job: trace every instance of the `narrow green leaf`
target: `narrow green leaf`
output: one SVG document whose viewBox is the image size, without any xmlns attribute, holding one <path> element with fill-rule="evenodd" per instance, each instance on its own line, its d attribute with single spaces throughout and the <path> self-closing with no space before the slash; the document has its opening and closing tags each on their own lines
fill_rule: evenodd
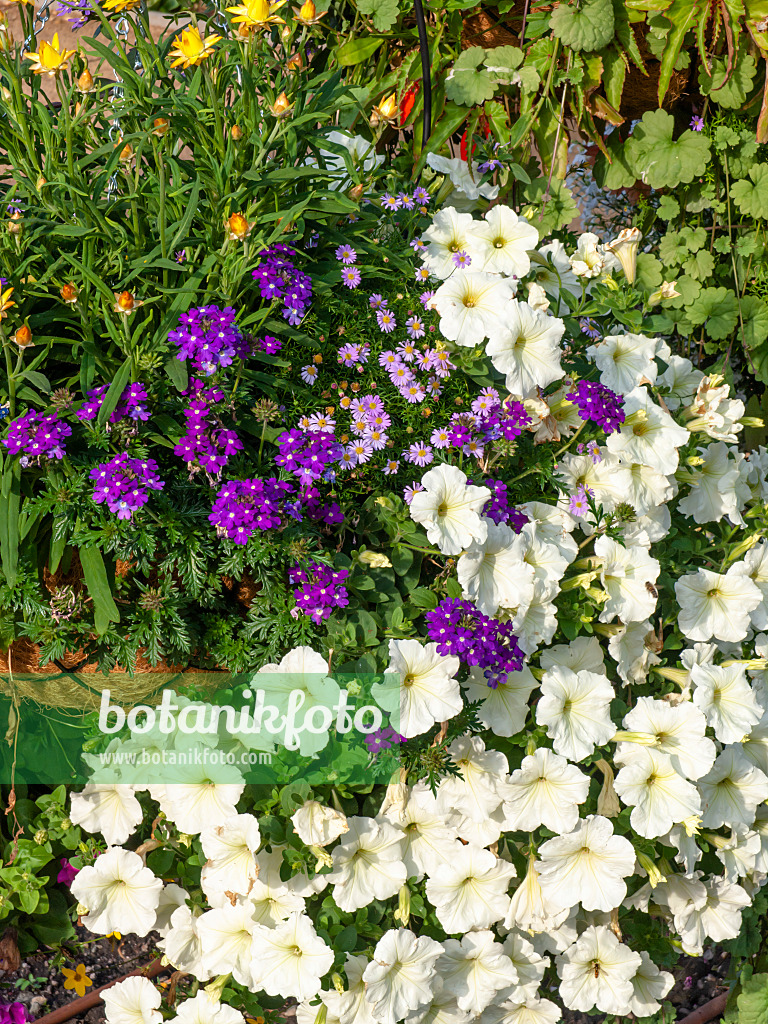
<svg viewBox="0 0 768 1024">
<path fill-rule="evenodd" d="M 20 488 L 21 468 L 17 459 L 3 474 L 0 496 L 0 563 L 3 574 L 9 587 L 13 587 L 16 581 L 18 566 L 19 528 L 19 515 L 21 492 Z"/>
<path fill-rule="evenodd" d="M 83 570 L 85 584 L 94 604 L 94 618 L 97 635 L 102 635 L 107 631 L 110 622 L 120 622 L 119 612 L 112 596 L 107 577 L 106 569 L 101 552 L 96 546 L 79 548 L 79 556 Z"/>
<path fill-rule="evenodd" d="M 130 378 L 132 359 L 129 355 L 117 372 L 105 396 L 97 417 L 98 425 L 103 426 L 115 409 L 124 390 Z"/>
</svg>

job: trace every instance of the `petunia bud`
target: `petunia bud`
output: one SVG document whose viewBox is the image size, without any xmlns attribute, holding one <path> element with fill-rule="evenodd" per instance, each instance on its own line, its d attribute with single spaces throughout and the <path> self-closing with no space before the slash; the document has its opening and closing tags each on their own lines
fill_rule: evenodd
<svg viewBox="0 0 768 1024">
<path fill-rule="evenodd" d="M 621 264 L 627 280 L 630 284 L 634 283 L 636 274 L 637 252 L 639 243 L 643 236 L 637 227 L 621 230 L 618 237 L 608 244 L 607 249 L 617 257 Z"/>
</svg>

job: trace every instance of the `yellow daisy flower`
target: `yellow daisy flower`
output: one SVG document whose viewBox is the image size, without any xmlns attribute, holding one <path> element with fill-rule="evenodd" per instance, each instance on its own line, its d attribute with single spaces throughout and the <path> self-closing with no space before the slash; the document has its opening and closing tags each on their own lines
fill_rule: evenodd
<svg viewBox="0 0 768 1024">
<path fill-rule="evenodd" d="M 7 315 L 7 310 L 15 306 L 15 302 L 11 300 L 11 296 L 14 290 L 13 286 L 3 290 L 0 289 L 0 320 L 4 319 Z"/>
<path fill-rule="evenodd" d="M 200 64 L 211 55 L 216 44 L 221 40 L 222 36 L 216 34 L 203 38 L 196 26 L 188 29 L 182 30 L 181 35 L 174 38 L 174 45 L 168 56 L 176 58 L 170 66 L 175 67 L 181 66 L 185 69 L 191 66 Z"/>
<path fill-rule="evenodd" d="M 25 52 L 24 57 L 35 62 L 30 69 L 35 73 L 55 76 L 67 67 L 72 56 L 76 53 L 76 49 L 68 50 L 59 50 L 59 38 L 57 32 L 50 43 L 42 41 L 38 52 Z"/>
<path fill-rule="evenodd" d="M 131 10 L 140 5 L 141 0 L 107 0 L 102 4 L 102 8 L 106 11 L 113 11 L 118 13 Z"/>
<path fill-rule="evenodd" d="M 276 2 L 269 2 L 269 0 L 246 0 L 245 3 L 233 7 L 229 7 L 225 10 L 237 16 L 232 18 L 233 24 L 241 23 L 243 29 L 249 32 L 258 29 L 264 29 L 270 24 L 284 24 L 283 19 L 276 17 L 276 13 L 288 0 L 276 0 Z"/>
</svg>

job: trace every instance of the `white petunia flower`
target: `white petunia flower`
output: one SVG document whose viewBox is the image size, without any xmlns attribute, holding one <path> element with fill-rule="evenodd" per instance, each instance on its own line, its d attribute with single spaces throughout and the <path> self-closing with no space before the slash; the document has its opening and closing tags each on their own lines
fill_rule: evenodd
<svg viewBox="0 0 768 1024">
<path fill-rule="evenodd" d="M 592 359 L 600 371 L 600 383 L 620 395 L 626 395 L 639 385 L 644 378 L 652 384 L 656 381 L 657 369 L 655 358 L 657 347 L 657 340 L 630 333 L 625 335 L 611 335 L 586 349 L 586 355 Z"/>
<path fill-rule="evenodd" d="M 653 648 L 656 644 L 657 638 L 649 619 L 642 622 L 632 622 L 621 626 L 611 637 L 608 644 L 608 652 L 617 664 L 617 671 L 622 680 L 628 685 L 645 682 L 650 667 L 660 662 L 660 658 Z"/>
<path fill-rule="evenodd" d="M 200 915 L 192 912 L 188 906 L 184 905 L 176 908 L 171 917 L 167 935 L 157 944 L 163 951 L 170 964 L 177 970 L 183 971 L 202 981 L 208 981 L 215 973 L 203 966 L 203 949 L 199 931 Z"/>
<path fill-rule="evenodd" d="M 459 202 L 472 204 L 480 197 L 490 200 L 496 199 L 499 192 L 499 186 L 490 183 L 480 184 L 482 176 L 477 161 L 472 161 L 470 168 L 467 161 L 461 157 L 451 158 L 444 157 L 434 153 L 430 153 L 427 158 L 428 166 L 440 173 L 448 176 L 454 188 L 459 194 Z"/>
<path fill-rule="evenodd" d="M 95 863 L 82 868 L 72 882 L 70 890 L 78 902 L 87 908 L 87 912 L 81 915 L 82 924 L 96 934 L 109 934 L 116 931 L 144 936 L 154 927 L 157 908 L 163 884 L 144 863 L 138 854 L 118 847 L 112 847 L 96 859 Z"/>
<path fill-rule="evenodd" d="M 544 288 L 536 282 L 528 282 L 527 289 L 528 294 L 526 300 L 532 309 L 542 312 L 546 312 L 550 306 L 550 301 Z"/>
<path fill-rule="evenodd" d="M 403 805 L 392 805 L 379 814 L 402 832 L 404 843 L 402 857 L 409 878 L 414 876 L 419 880 L 438 863 L 449 862 L 460 847 L 454 828 L 446 824 L 444 815 L 440 813 L 436 797 L 426 785 L 418 784 L 411 788 Z"/>
<path fill-rule="evenodd" d="M 570 908 L 562 909 L 550 903 L 545 897 L 542 891 L 534 857 L 530 855 L 525 876 L 513 893 L 507 915 L 504 921 L 505 927 L 510 928 L 516 927 L 531 934 L 556 930 L 569 916 Z"/>
<path fill-rule="evenodd" d="M 597 503 L 603 505 L 604 510 L 613 511 L 619 504 L 628 500 L 628 494 L 631 483 L 631 476 L 629 468 L 611 453 L 604 449 L 600 452 L 604 457 L 596 464 L 590 455 L 575 455 L 567 452 L 558 463 L 555 477 L 562 491 L 558 506 L 565 511 L 569 506 L 571 496 L 580 488 L 591 491 Z M 591 512 L 586 510 L 578 518 L 581 523 L 592 523 L 594 518 Z"/>
<path fill-rule="evenodd" d="M 258 875 L 258 866 L 255 856 L 260 844 L 260 835 L 257 819 L 251 814 L 241 814 L 225 820 L 222 824 L 202 830 L 200 837 L 203 849 L 208 861 L 204 867 L 207 888 L 220 891 L 228 890 L 237 894 L 248 895 Z"/>
<path fill-rule="evenodd" d="M 741 511 L 750 497 L 749 487 L 743 482 L 740 464 L 744 455 L 733 453 L 723 441 L 698 449 L 700 462 L 695 468 L 687 469 L 680 476 L 691 485 L 690 492 L 678 502 L 678 509 L 684 515 L 693 518 L 695 522 L 700 524 L 717 521 L 727 517 L 733 525 L 744 525 Z"/>
<path fill-rule="evenodd" d="M 408 1024 L 435 1024 L 468 1024 L 473 1018 L 472 1012 L 460 1010 L 454 995 L 446 989 L 439 975 L 435 975 L 433 982 L 433 993 L 432 998 L 426 1010 L 420 1009 L 414 1014 L 407 1018 Z"/>
<path fill-rule="evenodd" d="M 462 847 L 450 863 L 437 865 L 426 882 L 426 897 L 435 908 L 438 920 L 448 934 L 462 933 L 472 929 L 485 929 L 506 917 L 510 902 L 507 892 L 510 880 L 516 873 L 512 864 L 498 858 L 488 850 L 470 844 Z"/>
<path fill-rule="evenodd" d="M 537 536 L 556 545 L 561 554 L 571 563 L 578 557 L 578 545 L 571 535 L 577 526 L 577 520 L 567 511 L 557 506 L 537 501 L 532 501 L 519 504 L 519 510 L 524 513 L 536 526 Z"/>
<path fill-rule="evenodd" d="M 231 973 L 236 982 L 250 988 L 254 984 L 252 944 L 256 924 L 253 907 L 248 900 L 236 900 L 233 904 L 228 897 L 222 906 L 206 911 L 196 923 L 202 950 L 202 963 L 205 970 L 211 975 Z"/>
<path fill-rule="evenodd" d="M 657 378 L 657 386 L 665 390 L 664 399 L 666 405 L 671 411 L 675 411 L 683 404 L 690 401 L 696 392 L 699 382 L 703 379 L 704 373 L 694 368 L 690 360 L 676 355 L 670 355 L 668 359 L 663 360 L 667 363 L 667 368 Z"/>
<path fill-rule="evenodd" d="M 253 935 L 252 952 L 253 991 L 264 990 L 268 995 L 303 1000 L 313 997 L 320 991 L 322 978 L 330 969 L 334 961 L 334 953 L 317 934 L 311 920 L 304 914 L 292 914 L 290 918 L 271 928 L 256 924 Z"/>
<path fill-rule="evenodd" d="M 637 387 L 626 395 L 624 405 L 625 419 L 619 430 L 610 434 L 606 441 L 606 448 L 628 463 L 642 463 L 666 475 L 673 474 L 678 468 L 679 458 L 677 449 L 686 444 L 689 438 L 689 431 L 675 423 L 671 416 L 654 403 L 645 387 Z"/>
<path fill-rule="evenodd" d="M 506 387 L 512 394 L 527 397 L 537 388 L 542 388 L 562 376 L 560 361 L 562 353 L 560 343 L 565 327 L 562 320 L 533 309 L 528 303 L 512 299 L 505 307 L 503 323 L 493 325 L 489 333 L 490 339 L 486 347 L 486 352 L 495 368 L 506 375 Z"/>
<path fill-rule="evenodd" d="M 761 592 L 763 600 L 751 613 L 751 620 L 753 627 L 757 630 L 763 630 L 768 629 L 768 541 L 761 540 L 746 552 L 743 559 L 735 564 L 739 573 L 751 579 Z"/>
<path fill-rule="evenodd" d="M 372 685 L 372 693 L 377 702 L 392 714 L 391 725 L 402 735 L 408 738 L 425 733 L 434 723 L 448 720 L 464 709 L 459 684 L 455 677 L 460 667 L 460 658 L 438 654 L 436 643 L 422 644 L 416 639 L 389 640 L 390 663 L 385 671 L 384 682 Z"/>
<path fill-rule="evenodd" d="M 611 684 L 604 675 L 582 670 L 575 672 L 560 666 L 555 666 L 544 673 L 541 688 L 541 695 L 536 710 L 536 722 L 545 727 L 557 753 L 578 762 L 590 755 L 595 747 L 608 742 L 616 731 L 610 716 L 610 702 L 615 696 Z"/>
<path fill-rule="evenodd" d="M 488 210 L 484 219 L 475 225 L 473 231 L 475 242 L 484 257 L 484 262 L 477 265 L 485 272 L 522 278 L 531 270 L 531 263 L 527 251 L 535 249 L 538 243 L 538 230 L 524 218 L 519 216 L 509 207 L 502 205 L 495 205 Z"/>
<path fill-rule="evenodd" d="M 159 1008 L 161 1004 L 161 994 L 148 978 L 135 976 L 113 985 L 104 991 L 101 996 L 105 1005 L 105 1016 L 108 1024 L 160 1024 L 163 1018 Z"/>
<path fill-rule="evenodd" d="M 741 929 L 742 911 L 752 903 L 751 899 L 741 886 L 730 883 L 724 879 L 713 878 L 706 886 L 706 900 L 702 906 L 692 902 L 679 906 L 674 914 L 675 927 L 681 937 L 683 950 L 690 955 L 699 956 L 703 953 L 704 940 L 708 937 L 717 943 L 736 937 Z"/>
<path fill-rule="evenodd" d="M 304 912 L 305 904 L 304 895 L 311 896 L 318 890 L 312 886 L 305 888 L 299 882 L 307 876 L 297 875 L 284 882 L 280 876 L 280 870 L 283 863 L 282 849 L 274 847 L 271 853 L 263 849 L 257 856 L 259 867 L 259 875 L 249 895 L 249 901 L 252 907 L 255 922 L 270 927 L 288 918 L 291 914 Z M 328 875 L 315 875 L 314 882 L 322 880 L 324 888 L 328 881 Z"/>
<path fill-rule="evenodd" d="M 535 652 L 540 644 L 548 644 L 552 639 L 558 627 L 557 610 L 554 600 L 559 590 L 556 583 L 535 579 L 533 600 L 528 606 L 517 609 L 512 620 L 513 628 L 518 640 L 518 646 L 527 656 Z"/>
<path fill-rule="evenodd" d="M 488 930 L 468 932 L 460 941 L 453 939 L 445 939 L 443 953 L 437 962 L 435 968 L 442 980 L 445 989 L 454 996 L 460 1009 L 477 1014 L 482 1012 L 495 998 L 498 993 L 517 983 L 517 971 L 492 932 Z"/>
<path fill-rule="evenodd" d="M 742 878 L 746 878 L 756 872 L 758 858 L 761 858 L 763 844 L 760 833 L 749 828 L 742 824 L 737 824 L 732 828 L 730 838 L 718 836 L 714 838 L 715 854 L 724 866 L 724 878 L 731 883 L 736 883 Z"/>
<path fill-rule="evenodd" d="M 700 796 L 695 786 L 683 778 L 676 770 L 669 755 L 650 747 L 640 747 L 632 757 L 631 762 L 620 770 L 614 781 L 615 791 L 625 804 L 633 807 L 630 817 L 631 826 L 640 835 L 650 839 L 664 835 L 675 825 L 699 814 L 701 809 Z"/>
<path fill-rule="evenodd" d="M 482 737 L 475 735 L 458 737 L 448 746 L 447 751 L 459 773 L 444 776 L 440 781 L 437 792 L 439 809 L 445 813 L 458 812 L 475 821 L 482 821 L 499 807 L 503 798 L 503 784 L 508 771 L 508 764 L 505 754 L 496 750 L 486 750 Z"/>
<path fill-rule="evenodd" d="M 479 721 L 497 736 L 514 736 L 522 730 L 527 716 L 530 695 L 539 684 L 527 666 L 516 672 L 510 672 L 493 687 L 489 687 L 483 669 L 473 666 L 470 670 L 468 678 L 463 684 L 469 701 L 482 701 L 477 711 Z"/>
<path fill-rule="evenodd" d="M 702 798 L 703 811 L 702 822 L 705 828 L 717 828 L 726 824 L 732 826 L 741 823 L 749 826 L 754 822 L 757 806 L 768 799 L 768 777 L 747 760 L 738 747 L 728 747 L 717 757 L 713 768 L 697 782 Z"/>
<path fill-rule="evenodd" d="M 425 936 L 417 936 L 408 929 L 394 929 L 385 933 L 376 946 L 371 963 L 365 969 L 363 977 L 366 986 L 365 997 L 372 1007 L 375 1018 L 383 1024 L 396 1024 L 406 1018 L 419 1017 L 419 1011 L 426 1010 L 432 1000 L 435 963 L 444 950 L 439 943 Z"/>
<path fill-rule="evenodd" d="M 737 664 L 722 666 L 709 664 L 692 666 L 691 677 L 694 688 L 692 701 L 705 715 L 709 726 L 713 729 L 718 740 L 725 744 L 741 742 L 761 720 L 763 712 L 747 679 L 744 666 Z"/>
<path fill-rule="evenodd" d="M 502 948 L 511 961 L 517 973 L 517 982 L 510 989 L 500 992 L 500 998 L 516 1001 L 534 999 L 538 992 L 545 972 L 550 963 L 550 959 L 537 953 L 530 939 L 514 929 L 505 937 Z"/>
<path fill-rule="evenodd" d="M 477 225 L 471 214 L 459 212 L 451 207 L 443 207 L 435 213 L 432 222 L 422 235 L 422 239 L 426 244 L 426 249 L 422 251 L 421 258 L 432 275 L 443 280 L 455 273 L 456 269 L 453 259 L 458 252 L 466 252 L 479 264 L 482 259 L 476 233 Z"/>
<path fill-rule="evenodd" d="M 524 562 L 533 569 L 534 583 L 541 583 L 547 585 L 559 583 L 572 559 L 562 553 L 559 546 L 547 538 L 535 523 L 526 523 L 520 533 Z"/>
<path fill-rule="evenodd" d="M 631 765 L 645 747 L 651 747 L 669 756 L 675 770 L 687 778 L 695 781 L 708 772 L 714 763 L 716 751 L 715 743 L 705 736 L 707 722 L 702 711 L 687 700 L 674 706 L 667 701 L 646 697 L 640 697 L 633 708 L 625 716 L 623 722 L 626 731 L 617 735 L 616 762 L 623 765 Z"/>
<path fill-rule="evenodd" d="M 607 926 L 590 926 L 582 933 L 577 941 L 556 959 L 558 975 L 561 979 L 560 996 L 569 1009 L 589 1012 L 595 1007 L 601 1012 L 626 1015 L 634 994 L 632 979 L 643 964 L 640 955 L 621 943 Z"/>
<path fill-rule="evenodd" d="M 372 1024 L 375 1020 L 371 1003 L 365 997 L 366 988 L 363 976 L 369 962 L 365 955 L 354 955 L 347 953 L 344 968 L 347 979 L 347 989 L 341 995 L 338 1006 L 339 1014 L 339 1024 Z M 325 999 L 321 994 L 321 999 Z"/>
<path fill-rule="evenodd" d="M 607 254 L 597 235 L 589 232 L 580 235 L 577 244 L 577 249 L 569 258 L 570 266 L 575 277 L 588 279 L 600 276 L 607 267 Z"/>
<path fill-rule="evenodd" d="M 599 639 L 595 636 L 589 637 L 578 637 L 573 641 L 567 644 L 559 644 L 542 651 L 540 658 L 541 668 L 545 670 L 558 666 L 577 672 L 583 670 L 605 675 L 604 655 Z"/>
<path fill-rule="evenodd" d="M 473 347 L 505 330 L 513 306 L 516 283 L 491 274 L 464 270 L 445 280 L 437 290 L 432 301 L 440 316 L 439 330 L 443 337 L 463 347 Z"/>
<path fill-rule="evenodd" d="M 660 571 L 660 563 L 641 547 L 626 548 L 604 534 L 594 544 L 595 555 L 602 560 L 600 580 L 608 595 L 599 616 L 600 622 L 608 622 L 617 616 L 624 623 L 642 621 L 650 616 L 656 608 L 655 584 Z"/>
<path fill-rule="evenodd" d="M 313 800 L 307 800 L 290 818 L 301 841 L 307 845 L 323 847 L 332 843 L 341 835 L 348 831 L 347 817 L 342 813 Z"/>
<path fill-rule="evenodd" d="M 546 900 L 560 909 L 566 909 L 580 903 L 585 910 L 609 911 L 619 906 L 627 893 L 624 878 L 633 874 L 635 861 L 635 853 L 631 843 L 623 837 L 615 835 L 610 820 L 600 815 L 591 815 L 581 821 L 571 833 L 545 841 L 539 848 L 539 859 L 536 864 L 542 891 Z"/>
<path fill-rule="evenodd" d="M 200 989 L 194 997 L 188 998 L 176 1006 L 176 1016 L 170 1019 L 171 1024 L 244 1024 L 244 1016 L 233 1007 L 222 1003 L 205 989 Z"/>
<path fill-rule="evenodd" d="M 641 964 L 637 972 L 632 978 L 633 994 L 630 1005 L 630 1012 L 638 1017 L 648 1017 L 658 1012 L 661 1008 L 661 1002 L 673 987 L 675 979 L 673 975 L 668 972 L 662 971 L 654 964 L 647 952 L 640 950 Z"/>
<path fill-rule="evenodd" d="M 731 565 L 724 575 L 702 568 L 681 577 L 675 582 L 675 593 L 679 607 L 678 624 L 681 631 L 688 639 L 695 641 L 706 641 L 712 638 L 728 642 L 739 642 L 747 636 L 751 614 L 762 601 L 761 590 L 746 576 L 742 575 L 737 565 Z"/>
<path fill-rule="evenodd" d="M 521 606 L 527 607 L 532 602 L 534 591 L 534 568 L 524 561 L 526 538 L 517 534 L 504 523 L 497 524 L 488 518 L 486 539 L 482 542 L 474 541 L 466 547 L 457 564 L 457 575 L 464 597 L 474 603 L 484 615 L 495 616 L 499 608 L 515 609 Z"/>
<path fill-rule="evenodd" d="M 720 375 L 711 375 L 700 380 L 696 393 L 690 406 L 683 411 L 688 419 L 687 426 L 690 431 L 701 431 L 716 440 L 735 442 L 738 434 L 744 427 L 739 421 L 745 414 L 745 405 L 741 400 L 729 398 L 730 388 Z"/>
<path fill-rule="evenodd" d="M 152 930 L 158 932 L 163 939 L 168 933 L 172 916 L 179 907 L 186 907 L 186 901 L 189 897 L 189 892 L 175 883 L 166 883 L 160 893 L 156 914 L 156 921 Z"/>
<path fill-rule="evenodd" d="M 71 804 L 69 817 L 73 824 L 79 825 L 89 833 L 101 832 L 108 846 L 122 845 L 142 822 L 143 814 L 141 806 L 134 793 L 134 786 L 126 784 L 87 784 L 81 792 L 71 794 Z"/>
<path fill-rule="evenodd" d="M 542 825 L 556 833 L 567 833 L 576 827 L 579 817 L 578 805 L 586 801 L 589 788 L 589 778 L 564 758 L 545 748 L 539 748 L 531 755 L 524 757 L 520 768 L 512 773 L 504 796 L 505 830 L 532 832 Z"/>
<path fill-rule="evenodd" d="M 396 894 L 407 879 L 406 868 L 402 861 L 403 833 L 387 821 L 380 821 L 367 817 L 349 817 L 348 822 L 349 830 L 333 852 L 333 869 L 327 877 L 333 888 L 333 898 L 341 910 L 351 912 L 369 904 L 375 899 L 387 899 Z"/>
<path fill-rule="evenodd" d="M 333 708 L 340 695 L 340 687 L 336 681 L 329 677 L 327 661 L 323 656 L 308 646 L 299 646 L 286 654 L 278 664 L 272 663 L 262 666 L 249 685 L 265 690 L 267 701 L 287 713 L 293 694 L 299 692 L 303 695 L 302 714 L 309 721 L 313 710 L 318 707 L 324 710 Z M 292 749 L 298 748 L 302 756 L 310 756 L 325 748 L 330 740 L 329 730 L 313 733 L 305 729 L 299 734 L 299 738 L 292 741 L 294 745 Z M 283 733 L 278 735 L 285 746 L 289 744 Z"/>
<path fill-rule="evenodd" d="M 413 496 L 410 507 L 411 518 L 425 528 L 430 542 L 436 544 L 442 553 L 457 556 L 474 541 L 483 542 L 487 536 L 487 520 L 482 517 L 482 508 L 491 493 L 488 488 L 468 485 L 466 475 L 455 466 L 441 465 L 430 470 L 422 477 L 421 484 L 424 489 Z"/>
</svg>

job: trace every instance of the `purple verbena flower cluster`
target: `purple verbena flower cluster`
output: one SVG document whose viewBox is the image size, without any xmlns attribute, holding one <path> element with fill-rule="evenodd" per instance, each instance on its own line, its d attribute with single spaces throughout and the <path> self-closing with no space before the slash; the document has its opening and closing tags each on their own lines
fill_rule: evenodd
<svg viewBox="0 0 768 1024">
<path fill-rule="evenodd" d="M 494 389 L 487 387 L 473 403 L 471 412 L 455 413 L 451 418 L 448 427 L 434 430 L 431 440 L 439 448 L 456 448 L 464 454 L 481 459 L 488 444 L 499 440 L 514 441 L 531 422 L 523 404 L 510 398 L 502 403 Z"/>
<path fill-rule="evenodd" d="M 507 485 L 500 480 L 486 479 L 481 481 L 479 485 L 485 486 L 491 490 L 491 495 L 483 509 L 483 516 L 491 519 L 494 523 L 499 524 L 503 523 L 509 526 L 516 534 L 520 533 L 524 525 L 530 521 L 526 514 L 509 505 Z M 467 483 L 471 485 L 474 480 L 468 479 Z"/>
<path fill-rule="evenodd" d="M 332 479 L 334 474 L 331 466 L 338 461 L 344 449 L 335 439 L 333 435 L 323 431 L 314 432 L 304 429 L 294 428 L 281 434 L 275 441 L 279 451 L 274 461 L 279 466 L 287 470 L 298 478 L 302 484 L 308 484 L 320 479 Z"/>
<path fill-rule="evenodd" d="M 446 598 L 433 611 L 426 613 L 430 639 L 436 643 L 438 652 L 442 655 L 454 655 L 460 657 L 466 664 L 482 668 L 489 687 L 495 689 L 508 673 L 520 671 L 524 662 L 524 653 L 520 650 L 511 622 L 504 623 L 484 615 L 469 601 Z"/>
<path fill-rule="evenodd" d="M 235 358 L 245 359 L 250 353 L 249 344 L 235 323 L 235 310 L 231 307 L 220 308 L 214 304 L 193 309 L 179 317 L 179 329 L 169 332 L 169 339 L 179 347 L 177 358 L 181 360 L 190 359 L 194 368 L 209 376 L 221 367 L 226 367 L 232 364 Z"/>
<path fill-rule="evenodd" d="M 218 416 L 211 407 L 224 400 L 224 393 L 216 388 L 206 389 L 202 381 L 193 378 L 190 389 L 183 393 L 191 399 L 183 412 L 186 423 L 186 433 L 182 436 L 174 449 L 174 453 L 185 461 L 191 473 L 203 470 L 212 477 L 217 477 L 226 465 L 230 456 L 235 452 L 243 449 L 243 444 L 233 430 L 225 429 Z"/>
<path fill-rule="evenodd" d="M 313 622 L 318 624 L 327 619 L 334 608 L 346 607 L 349 602 L 348 592 L 342 584 L 349 574 L 349 570 L 343 569 L 335 571 L 323 564 L 312 562 L 307 570 L 297 566 L 290 570 L 289 581 L 295 587 L 294 594 L 298 610 L 311 617 Z"/>
<path fill-rule="evenodd" d="M 14 455 L 23 452 L 20 464 L 24 467 L 39 465 L 43 458 L 62 460 L 66 452 L 64 444 L 65 439 L 71 435 L 72 429 L 68 424 L 58 419 L 56 413 L 47 415 L 31 410 L 9 423 L 8 435 L 2 442 L 8 449 L 9 454 Z"/>
<path fill-rule="evenodd" d="M 89 475 L 96 485 L 91 499 L 97 504 L 106 503 L 110 511 L 117 513 L 118 519 L 131 519 L 134 512 L 143 506 L 148 500 L 150 490 L 161 490 L 165 484 L 159 477 L 157 463 L 151 459 L 143 460 L 131 457 L 128 452 L 122 452 L 107 462 L 100 464 L 92 470 Z"/>
<path fill-rule="evenodd" d="M 283 316 L 292 326 L 297 326 L 305 316 L 312 300 L 312 278 L 297 268 L 293 258 L 296 254 L 296 250 L 282 243 L 278 243 L 258 253 L 260 261 L 259 267 L 251 273 L 258 284 L 262 298 L 270 301 L 279 300 L 284 304 Z"/>
<path fill-rule="evenodd" d="M 398 733 L 391 726 L 384 726 L 379 729 L 371 733 L 367 734 L 364 738 L 364 742 L 368 750 L 371 755 L 378 753 L 391 747 L 406 742 L 406 738 Z"/>
<path fill-rule="evenodd" d="M 283 522 L 284 516 L 291 514 L 286 509 L 286 501 L 295 495 L 295 487 L 288 482 L 282 482 L 273 477 L 266 480 L 255 478 L 251 479 L 228 481 L 219 489 L 208 519 L 214 525 L 219 536 L 224 536 L 243 546 L 257 530 L 263 531 L 279 527 Z"/>
<path fill-rule="evenodd" d="M 623 411 L 624 399 L 599 382 L 591 382 L 582 379 L 566 397 L 576 405 L 580 416 L 583 420 L 597 423 L 608 434 L 618 430 L 625 419 L 625 415 Z"/>
<path fill-rule="evenodd" d="M 149 419 L 148 394 L 145 385 L 141 383 L 134 383 L 125 388 L 115 408 L 109 417 L 109 424 L 115 424 L 126 418 L 136 421 L 145 421 Z M 87 392 L 86 398 L 81 407 L 76 413 L 77 418 L 84 422 L 88 422 L 97 418 L 110 385 L 102 385 Z"/>
</svg>

